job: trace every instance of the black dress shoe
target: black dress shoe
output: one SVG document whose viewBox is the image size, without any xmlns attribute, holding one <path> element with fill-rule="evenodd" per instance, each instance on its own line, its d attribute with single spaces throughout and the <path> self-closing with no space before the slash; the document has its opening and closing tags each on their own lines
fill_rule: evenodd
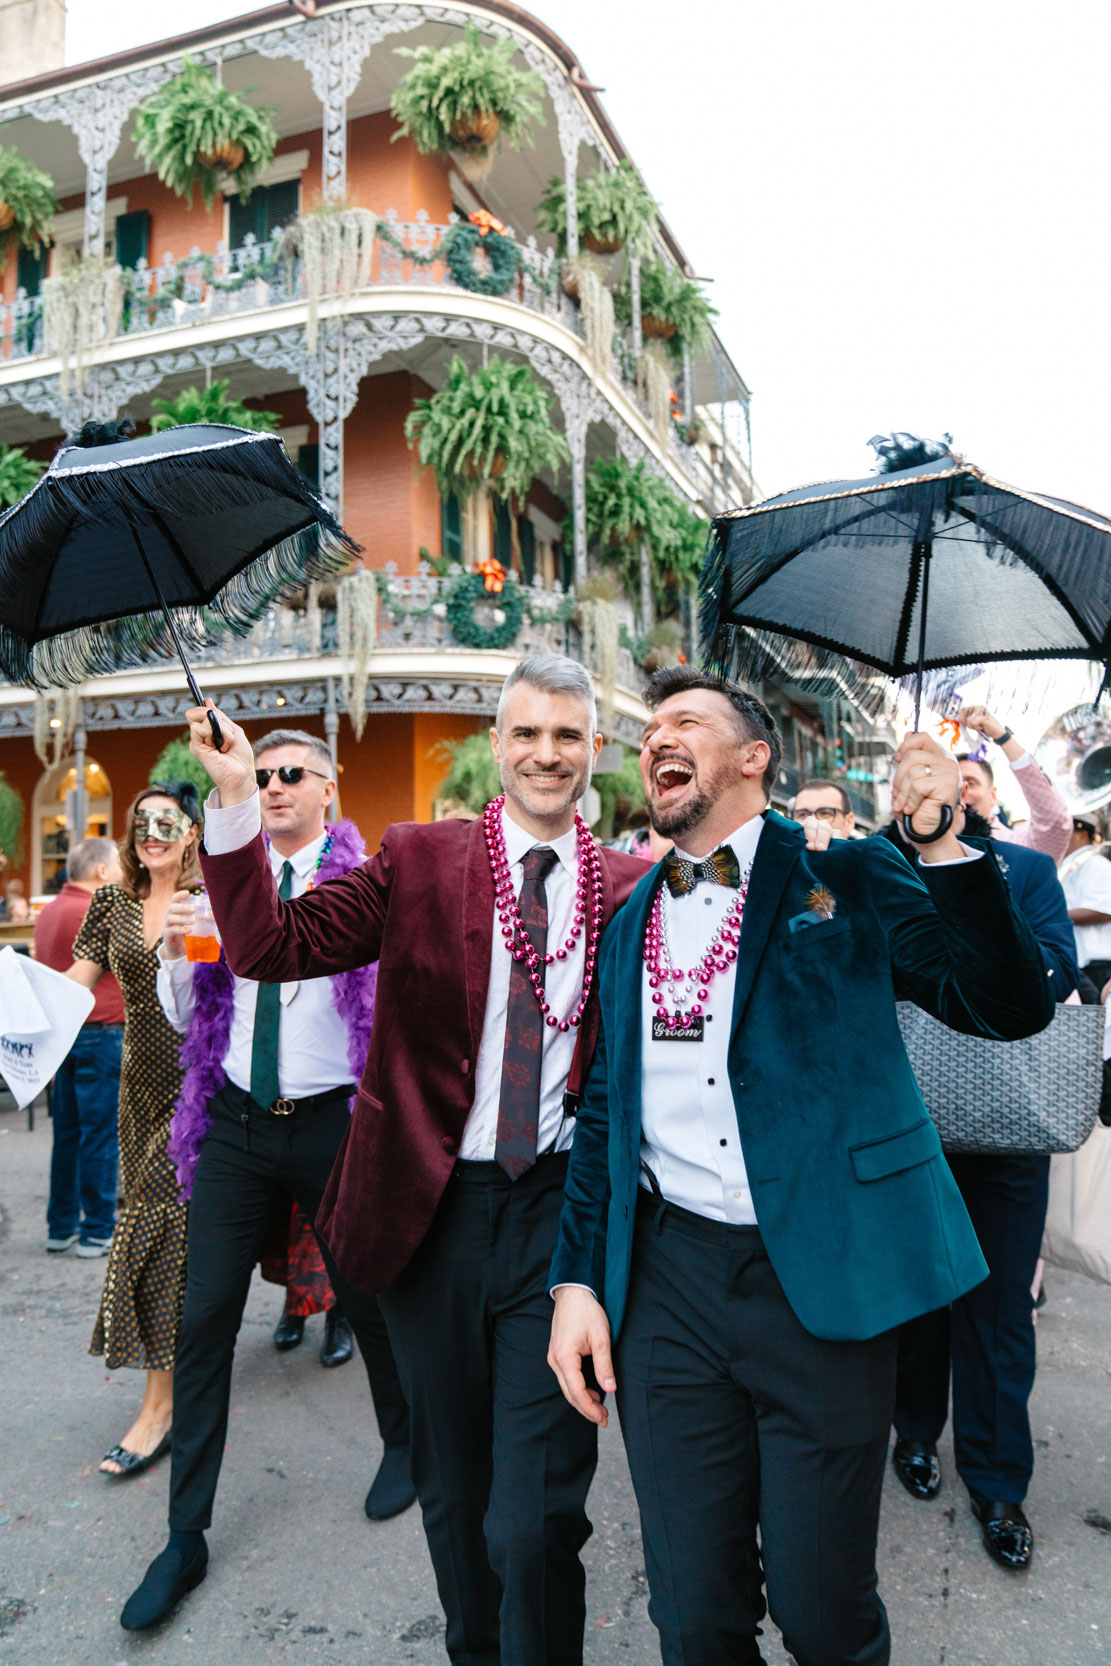
<svg viewBox="0 0 1111 1666">
<path fill-rule="evenodd" d="M 941 1483 L 941 1468 L 935 1444 L 901 1439 L 897 1439 L 894 1446 L 892 1459 L 895 1472 L 910 1495 L 919 1500 L 929 1500 L 938 1493 Z"/>
<path fill-rule="evenodd" d="M 279 1351 L 289 1351 L 299 1346 L 303 1340 L 305 1323 L 305 1318 L 284 1312 L 275 1329 L 273 1339 L 275 1348 Z"/>
<path fill-rule="evenodd" d="M 410 1448 L 406 1446 L 386 1446 L 380 1466 L 365 1499 L 365 1512 L 370 1520 L 386 1520 L 404 1511 L 415 1501 L 416 1493 L 410 1474 Z"/>
<path fill-rule="evenodd" d="M 188 1563 L 184 1565 L 180 1552 L 168 1547 L 150 1564 L 140 1585 L 128 1600 L 121 1614 L 120 1623 L 126 1629 L 133 1631 L 143 1630 L 165 1619 L 181 1599 L 204 1579 L 208 1562 L 208 1547 L 202 1539 L 200 1548 Z"/>
<path fill-rule="evenodd" d="M 1034 1543 L 1032 1529 L 1021 1507 L 1011 1502 L 985 1499 L 976 1494 L 970 1494 L 971 1509 L 981 1524 L 983 1542 L 988 1553 L 999 1566 L 1012 1571 L 1023 1571 L 1030 1565 Z"/>
<path fill-rule="evenodd" d="M 352 1357 L 354 1349 L 354 1340 L 350 1323 L 337 1306 L 328 1311 L 326 1315 L 324 1340 L 321 1348 L 320 1361 L 323 1367 L 336 1367 L 348 1362 Z"/>
</svg>

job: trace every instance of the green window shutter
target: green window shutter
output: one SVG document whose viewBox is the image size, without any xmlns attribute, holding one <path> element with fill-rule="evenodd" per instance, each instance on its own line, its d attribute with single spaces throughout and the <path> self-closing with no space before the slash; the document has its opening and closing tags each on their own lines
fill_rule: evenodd
<svg viewBox="0 0 1111 1666">
<path fill-rule="evenodd" d="M 264 201 L 264 229 L 261 240 L 268 240 L 273 232 L 298 216 L 300 197 L 300 181 L 295 179 L 261 189 L 258 194 Z"/>
<path fill-rule="evenodd" d="M 258 241 L 264 241 L 264 233 L 260 233 L 264 188 L 256 188 L 248 202 L 244 203 L 237 193 L 229 198 L 229 247 L 234 250 L 242 247 L 250 234 Z"/>
<path fill-rule="evenodd" d="M 17 287 L 23 289 L 28 297 L 37 296 L 41 290 L 42 283 L 46 275 L 48 252 L 46 246 L 42 245 L 37 256 L 33 250 L 22 247 L 18 248 L 17 269 Z"/>
<path fill-rule="evenodd" d="M 536 539 L 534 523 L 524 515 L 518 518 L 518 536 L 521 553 L 521 577 L 524 584 L 532 584 L 536 569 Z"/>
<path fill-rule="evenodd" d="M 457 498 L 453 495 L 441 501 L 441 559 L 462 562 L 463 552 L 460 506 Z"/>
<path fill-rule="evenodd" d="M 251 194 L 249 202 L 244 203 L 238 194 L 229 198 L 229 248 L 234 249 L 241 248 L 251 233 L 259 244 L 267 242 L 275 230 L 298 216 L 300 201 L 300 181 L 295 179 L 267 187 L 257 186 Z"/>
<path fill-rule="evenodd" d="M 495 559 L 508 569 L 512 563 L 512 531 L 509 511 L 505 502 L 499 499 L 495 501 L 493 553 Z"/>
<path fill-rule="evenodd" d="M 140 260 L 149 260 L 149 241 L 150 213 L 145 209 L 127 213 L 116 217 L 114 233 L 116 263 L 126 269 L 136 269 Z"/>
</svg>

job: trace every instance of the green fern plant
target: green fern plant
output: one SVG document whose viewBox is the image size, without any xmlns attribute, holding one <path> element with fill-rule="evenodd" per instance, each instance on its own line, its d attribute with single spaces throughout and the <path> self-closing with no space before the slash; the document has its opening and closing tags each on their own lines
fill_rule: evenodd
<svg viewBox="0 0 1111 1666">
<path fill-rule="evenodd" d="M 405 435 L 410 448 L 416 446 L 421 463 L 434 469 L 441 497 L 468 498 L 484 483 L 502 499 L 523 498 L 536 475 L 546 468 L 556 474 L 570 456 L 564 438 L 552 425 L 549 413 L 552 396 L 533 377 L 527 367 L 496 357 L 472 371 L 457 354 L 452 360 L 444 386 L 430 398 L 417 400 L 405 423 Z"/>
<path fill-rule="evenodd" d="M 459 148 L 486 155 L 499 137 L 517 146 L 522 140 L 532 144 L 532 126 L 545 120 L 539 96 L 543 86 L 537 71 L 520 69 L 512 62 L 517 46 L 509 36 L 486 44 L 474 23 L 468 23 L 462 41 L 443 47 L 396 48 L 398 55 L 414 59 L 413 66 L 398 85 L 391 100 L 391 112 L 400 125 L 392 139 L 410 135 L 421 152 L 427 154 Z"/>
<path fill-rule="evenodd" d="M 29 492 L 47 465 L 27 457 L 24 448 L 2 444 L 0 448 L 0 509 L 12 507 Z"/>
<path fill-rule="evenodd" d="M 683 349 L 697 351 L 705 347 L 709 339 L 711 318 L 718 315 L 699 286 L 686 278 L 675 268 L 660 260 L 645 261 L 640 270 L 640 310 L 646 334 L 654 334 L 668 340 L 673 351 L 681 353 Z M 623 322 L 630 322 L 632 313 L 630 284 L 626 277 L 615 293 L 615 314 Z"/>
<path fill-rule="evenodd" d="M 168 742 L 162 749 L 149 772 L 148 781 L 150 785 L 172 781 L 189 780 L 196 786 L 202 805 L 215 785 L 208 773 L 190 750 L 189 735 L 185 734 Z"/>
<path fill-rule="evenodd" d="M 501 791 L 499 768 L 493 756 L 488 733 L 484 730 L 461 740 L 443 740 L 429 755 L 448 764 L 448 773 L 438 789 L 438 797 L 453 800 L 478 815 Z"/>
<path fill-rule="evenodd" d="M 242 200 L 248 200 L 252 187 L 273 158 L 278 138 L 274 109 L 254 106 L 218 82 L 211 72 L 187 57 L 180 73 L 139 107 L 133 136 L 140 158 L 155 171 L 165 186 L 191 203 L 198 185 L 206 208 L 210 210 L 227 172 L 234 172 Z"/>
<path fill-rule="evenodd" d="M 0 849 L 10 862 L 17 864 L 22 860 L 22 832 L 24 816 L 23 802 L 19 794 L 6 779 L 4 772 L 0 769 Z"/>
<path fill-rule="evenodd" d="M 222 424 L 275 433 L 281 421 L 277 412 L 252 410 L 240 400 L 229 397 L 230 379 L 213 381 L 207 388 L 186 387 L 172 400 L 157 398 L 151 402 L 156 413 L 151 420 L 151 432 L 159 432 L 179 425 L 203 423 Z"/>
<path fill-rule="evenodd" d="M 578 183 L 577 196 L 579 233 L 584 247 L 597 254 L 612 253 L 623 247 L 632 255 L 643 255 L 649 251 L 658 221 L 658 205 L 648 192 L 631 162 L 624 158 L 612 171 L 594 173 Z M 537 217 L 540 228 L 557 236 L 559 253 L 564 254 L 566 247 L 566 187 L 563 178 L 553 176 L 537 208 Z"/>
<path fill-rule="evenodd" d="M 31 164 L 14 147 L 0 147 L 0 274 L 5 270 L 9 248 L 20 246 L 39 252 L 43 242 L 49 239 L 53 217 L 59 207 L 51 177 Z"/>
</svg>

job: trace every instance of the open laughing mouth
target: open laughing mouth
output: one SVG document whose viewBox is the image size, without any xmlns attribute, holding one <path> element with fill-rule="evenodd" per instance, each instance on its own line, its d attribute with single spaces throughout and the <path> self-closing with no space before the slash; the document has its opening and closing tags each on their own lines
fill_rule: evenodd
<svg viewBox="0 0 1111 1666">
<path fill-rule="evenodd" d="M 658 797 L 666 796 L 685 787 L 694 775 L 693 766 L 679 759 L 669 758 L 656 763 L 653 772 L 653 780 Z"/>
</svg>

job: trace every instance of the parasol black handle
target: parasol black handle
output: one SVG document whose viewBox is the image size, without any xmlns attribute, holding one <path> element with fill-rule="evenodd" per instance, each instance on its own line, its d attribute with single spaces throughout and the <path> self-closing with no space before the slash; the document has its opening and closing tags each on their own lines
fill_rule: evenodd
<svg viewBox="0 0 1111 1666">
<path fill-rule="evenodd" d="M 136 526 L 132 521 L 130 528 L 131 533 L 176 647 L 193 697 L 198 706 L 204 706 L 205 701 L 188 660 L 170 608 L 167 603 L 155 572 Z M 222 731 L 214 711 L 207 712 L 216 751 L 222 751 L 223 741 Z M 166 529 L 161 527 L 169 541 L 173 542 Z"/>
<path fill-rule="evenodd" d="M 914 829 L 911 815 L 905 814 L 901 817 L 903 835 L 908 841 L 918 845 L 927 845 L 938 841 L 950 830 L 954 819 L 954 808 L 947 804 L 940 807 L 940 821 L 936 830 L 928 834 L 919 833 Z"/>
</svg>

